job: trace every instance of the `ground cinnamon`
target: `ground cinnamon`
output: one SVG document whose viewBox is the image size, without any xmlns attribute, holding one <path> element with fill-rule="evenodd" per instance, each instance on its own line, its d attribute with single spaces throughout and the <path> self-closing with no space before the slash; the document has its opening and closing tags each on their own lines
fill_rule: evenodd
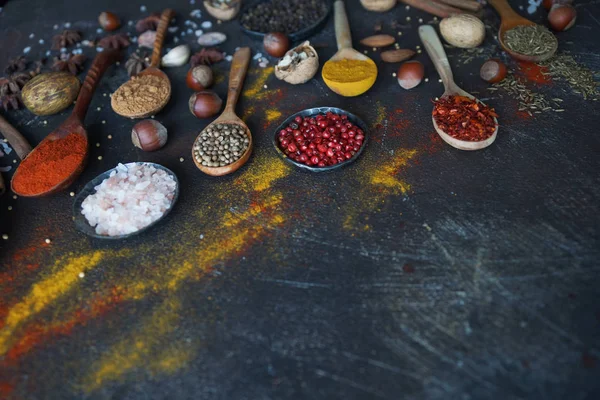
<svg viewBox="0 0 600 400">
<path fill-rule="evenodd" d="M 22 161 L 13 178 L 12 185 L 15 191 L 20 194 L 32 196 L 46 192 L 69 177 L 81 164 L 85 158 L 87 147 L 87 142 L 86 138 L 78 134 L 72 133 L 58 140 L 48 140 L 39 145 L 31 154 Z"/>
<path fill-rule="evenodd" d="M 133 77 L 119 88 L 111 97 L 111 104 L 114 111 L 120 115 L 129 116 L 139 115 L 149 113 L 158 108 L 166 102 L 169 95 L 169 83 L 160 77 L 152 75 L 141 75 L 143 76 Z"/>
</svg>

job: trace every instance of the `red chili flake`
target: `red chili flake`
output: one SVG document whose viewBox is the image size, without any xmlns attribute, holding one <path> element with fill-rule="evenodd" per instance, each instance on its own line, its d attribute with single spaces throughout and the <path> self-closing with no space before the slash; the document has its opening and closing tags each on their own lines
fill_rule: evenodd
<svg viewBox="0 0 600 400">
<path fill-rule="evenodd" d="M 459 140 L 468 141 L 481 141 L 487 139 L 495 132 L 497 125 L 494 119 L 498 117 L 494 110 L 486 105 L 470 98 L 463 96 L 449 96 L 440 99 L 434 102 L 434 109 L 432 114 L 439 128 L 451 136 Z"/>
</svg>

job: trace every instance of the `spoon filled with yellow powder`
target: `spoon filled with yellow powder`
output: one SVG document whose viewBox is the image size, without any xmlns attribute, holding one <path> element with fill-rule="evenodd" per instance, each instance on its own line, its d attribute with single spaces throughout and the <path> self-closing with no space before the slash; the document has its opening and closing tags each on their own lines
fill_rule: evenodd
<svg viewBox="0 0 600 400">
<path fill-rule="evenodd" d="M 336 93 L 346 97 L 351 97 L 361 95 L 371 88 L 375 82 L 377 75 L 377 67 L 373 60 L 352 48 L 352 43 L 349 25 L 343 1 L 337 0 L 334 4 L 334 18 L 336 37 L 338 49 L 337 53 L 329 60 L 325 64 L 322 71 L 322 76 L 327 86 Z"/>
</svg>

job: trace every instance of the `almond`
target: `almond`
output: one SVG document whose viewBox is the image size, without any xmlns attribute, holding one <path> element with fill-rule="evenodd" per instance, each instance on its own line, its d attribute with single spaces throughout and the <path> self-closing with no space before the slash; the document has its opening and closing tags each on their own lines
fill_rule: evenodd
<svg viewBox="0 0 600 400">
<path fill-rule="evenodd" d="M 396 42 L 393 36 L 385 34 L 376 35 L 370 36 L 359 42 L 365 46 L 378 48 L 376 47 L 385 47 L 391 45 Z"/>
<path fill-rule="evenodd" d="M 415 51 L 408 49 L 398 49 L 386 51 L 381 53 L 381 58 L 384 62 L 391 63 L 395 63 L 404 61 L 412 57 L 415 53 Z"/>
</svg>

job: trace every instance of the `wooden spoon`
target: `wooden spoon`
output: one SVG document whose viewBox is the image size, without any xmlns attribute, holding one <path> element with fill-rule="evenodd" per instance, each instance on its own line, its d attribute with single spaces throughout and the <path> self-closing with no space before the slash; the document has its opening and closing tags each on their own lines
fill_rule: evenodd
<svg viewBox="0 0 600 400">
<path fill-rule="evenodd" d="M 343 1 L 337 0 L 334 4 L 334 19 L 337 45 L 339 49 L 330 60 L 325 64 L 335 61 L 340 61 L 345 59 L 352 60 L 359 60 L 371 62 L 376 68 L 374 61 L 365 55 L 353 49 L 350 30 L 348 20 Z M 377 77 L 377 71 L 374 75 L 357 82 L 339 82 L 326 79 L 324 75 L 322 75 L 325 82 L 330 89 L 336 93 L 346 97 L 351 97 L 360 95 L 364 93 L 372 87 Z"/>
<path fill-rule="evenodd" d="M 11 183 L 12 190 L 17 194 L 24 197 L 39 197 L 52 194 L 62 190 L 69 186 L 80 174 L 83 170 L 87 159 L 88 152 L 87 145 L 85 155 L 81 162 L 66 179 L 45 192 L 38 193 L 33 195 L 20 193 L 14 188 L 15 179 L 19 176 L 21 166 L 26 163 L 29 155 L 34 154 L 37 148 L 44 142 L 57 140 L 63 138 L 72 133 L 78 134 L 84 137 L 87 143 L 88 137 L 87 132 L 83 126 L 83 122 L 98 83 L 104 73 L 108 67 L 120 59 L 121 52 L 117 50 L 105 50 L 97 55 L 86 77 L 76 101 L 75 106 L 70 116 L 57 128 L 38 144 L 21 163 L 13 176 Z"/>
<path fill-rule="evenodd" d="M 558 42 L 555 36 L 552 49 L 545 54 L 534 56 L 527 55 L 515 52 L 509 49 L 504 42 L 504 36 L 506 32 L 518 26 L 536 26 L 537 24 L 521 16 L 513 10 L 506 0 L 487 0 L 497 11 L 501 18 L 501 24 L 498 35 L 498 39 L 501 46 L 510 56 L 516 59 L 528 62 L 542 62 L 552 57 L 556 52 L 558 48 Z"/>
<path fill-rule="evenodd" d="M 464 96 L 475 100 L 482 103 L 472 95 L 460 88 L 454 81 L 453 76 L 446 53 L 434 28 L 429 25 L 424 25 L 419 27 L 419 34 L 426 50 L 433 62 L 436 69 L 442 80 L 445 90 L 441 98 L 456 95 Z M 494 118 L 496 129 L 490 138 L 480 141 L 465 141 L 457 139 L 449 135 L 438 127 L 434 117 L 432 117 L 434 128 L 443 140 L 455 148 L 463 150 L 478 150 L 489 146 L 495 141 L 498 130 L 498 123 L 496 118 Z"/>
<path fill-rule="evenodd" d="M 115 109 L 114 98 L 111 101 L 111 106 L 116 113 L 122 116 L 134 119 L 137 118 L 145 118 L 154 115 L 163 109 L 171 98 L 171 85 L 168 76 L 158 68 L 161 63 L 161 54 L 165 36 L 170 22 L 174 15 L 174 11 L 171 9 L 167 9 L 162 12 L 156 33 L 156 37 L 153 50 L 150 66 L 138 74 L 137 77 L 148 76 L 152 75 L 160 78 L 167 87 L 168 91 L 167 95 L 162 100 L 154 109 L 139 113 L 133 113 L 119 112 Z M 117 90 L 118 92 L 127 82 Z"/>
<path fill-rule="evenodd" d="M 252 152 L 253 146 L 252 134 L 250 130 L 247 126 L 235 113 L 235 107 L 239 98 L 243 85 L 245 76 L 247 72 L 251 56 L 251 51 L 249 47 L 245 47 L 238 50 L 233 56 L 230 73 L 228 94 L 226 106 L 222 114 L 214 121 L 206 127 L 203 131 L 217 124 L 231 124 L 238 125 L 244 129 L 249 139 L 248 147 L 239 159 L 231 164 L 221 167 L 210 167 L 204 166 L 196 159 L 192 148 L 192 158 L 199 169 L 206 174 L 213 176 L 222 176 L 236 171 L 247 162 Z M 194 143 L 199 140 L 202 131 L 196 139 Z"/>
<path fill-rule="evenodd" d="M 31 146 L 19 131 L 18 131 L 5 119 L 0 115 L 0 131 L 16 153 L 21 160 L 23 159 L 31 152 L 32 148 Z M 5 184 L 1 174 L 0 175 L 0 196 L 5 192 Z"/>
</svg>

